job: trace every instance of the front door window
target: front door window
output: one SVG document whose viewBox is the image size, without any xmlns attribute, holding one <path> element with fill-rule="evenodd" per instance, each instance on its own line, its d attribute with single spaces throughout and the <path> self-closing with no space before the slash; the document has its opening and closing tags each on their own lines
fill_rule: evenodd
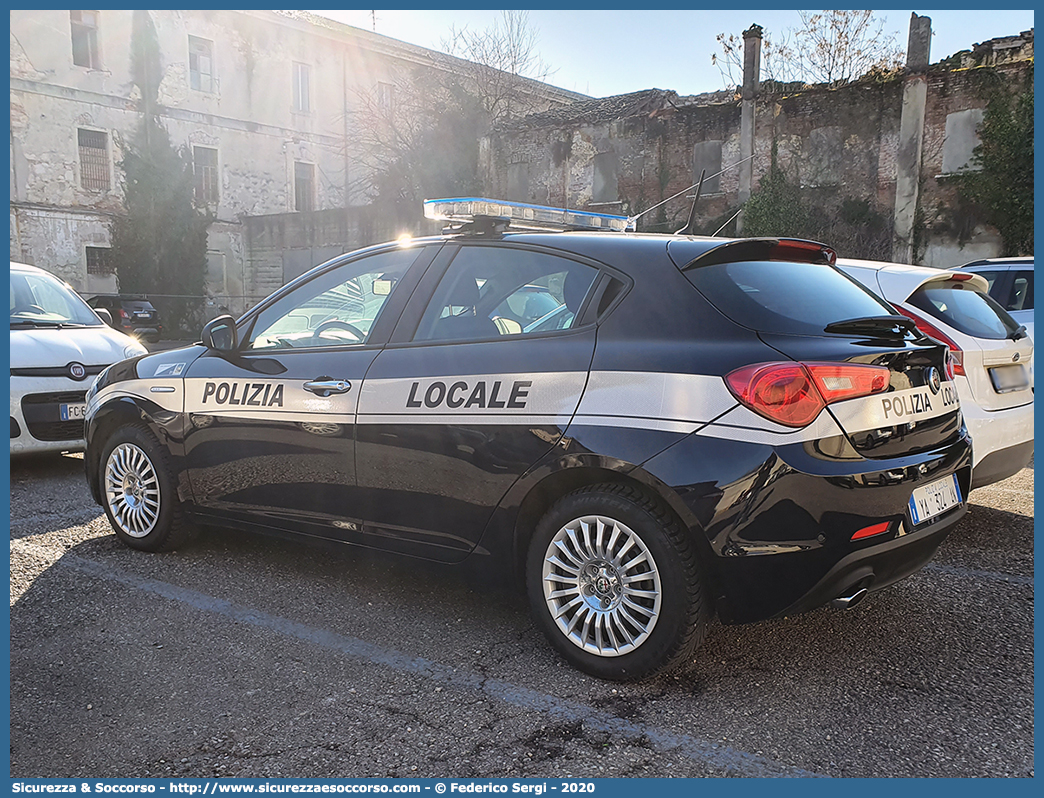
<svg viewBox="0 0 1044 798">
<path fill-rule="evenodd" d="M 245 347 L 248 351 L 364 345 L 368 342 L 371 332 L 393 289 L 417 256 L 417 249 L 395 249 L 353 261 L 319 276 L 290 292 L 259 315 Z"/>
</svg>

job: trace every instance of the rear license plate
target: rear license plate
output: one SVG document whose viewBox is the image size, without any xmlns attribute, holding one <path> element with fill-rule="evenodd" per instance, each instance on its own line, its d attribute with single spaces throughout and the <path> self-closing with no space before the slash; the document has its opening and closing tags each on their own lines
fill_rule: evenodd
<svg viewBox="0 0 1044 798">
<path fill-rule="evenodd" d="M 908 504 L 913 522 L 915 526 L 961 504 L 961 496 L 955 473 L 944 478 L 917 488 L 913 492 Z"/>
<path fill-rule="evenodd" d="M 84 420 L 86 412 L 86 403 L 78 403 L 74 404 L 60 404 L 60 417 L 62 421 L 79 420 Z"/>
<path fill-rule="evenodd" d="M 1006 393 L 1024 389 L 1028 387 L 1028 381 L 1026 369 L 1022 364 L 1017 364 L 997 367 L 989 369 L 991 380 L 996 393 Z"/>
<path fill-rule="evenodd" d="M 136 312 L 134 317 L 141 319 L 147 319 L 151 317 L 151 314 L 148 312 Z"/>
</svg>

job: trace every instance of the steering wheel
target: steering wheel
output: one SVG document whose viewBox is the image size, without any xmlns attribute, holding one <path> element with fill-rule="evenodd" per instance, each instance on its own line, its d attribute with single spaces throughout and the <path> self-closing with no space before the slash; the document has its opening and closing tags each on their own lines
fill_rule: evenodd
<svg viewBox="0 0 1044 798">
<path fill-rule="evenodd" d="M 321 323 L 314 331 L 312 336 L 313 340 L 317 340 L 324 331 L 338 329 L 349 332 L 357 342 L 361 342 L 365 341 L 367 334 L 355 326 L 347 322 L 335 319 L 331 319 Z"/>
</svg>

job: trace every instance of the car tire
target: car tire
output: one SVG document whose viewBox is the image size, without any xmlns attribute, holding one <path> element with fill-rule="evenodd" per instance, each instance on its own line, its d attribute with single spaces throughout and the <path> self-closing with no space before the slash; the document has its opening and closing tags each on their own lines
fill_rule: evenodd
<svg viewBox="0 0 1044 798">
<path fill-rule="evenodd" d="M 591 675 L 612 681 L 631 681 L 673 671 L 689 663 L 704 636 L 708 620 L 695 549 L 685 529 L 667 509 L 634 487 L 615 484 L 600 484 L 579 489 L 556 502 L 541 519 L 530 542 L 526 571 L 527 592 L 535 620 L 557 651 L 575 667 Z"/>
<path fill-rule="evenodd" d="M 146 427 L 137 424 L 118 427 L 103 447 L 98 472 L 99 487 L 105 513 L 118 539 L 131 548 L 150 552 L 171 551 L 187 543 L 196 531 L 184 520 L 168 453 Z"/>
</svg>

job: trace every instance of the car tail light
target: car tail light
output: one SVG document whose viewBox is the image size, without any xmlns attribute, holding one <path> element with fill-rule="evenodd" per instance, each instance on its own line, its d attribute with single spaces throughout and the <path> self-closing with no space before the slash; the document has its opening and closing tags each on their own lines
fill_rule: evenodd
<svg viewBox="0 0 1044 798">
<path fill-rule="evenodd" d="M 121 308 L 118 312 L 121 319 L 129 319 L 130 315 L 126 310 Z"/>
<path fill-rule="evenodd" d="M 927 336 L 936 340 L 948 347 L 950 356 L 947 364 L 948 376 L 958 375 L 965 376 L 965 370 L 963 364 L 963 352 L 956 342 L 921 316 L 899 305 L 893 305 L 898 312 L 914 321 L 918 330 Z"/>
<path fill-rule="evenodd" d="M 882 392 L 888 389 L 891 371 L 884 367 L 856 364 L 775 362 L 751 365 L 729 373 L 725 378 L 728 387 L 742 404 L 766 418 L 786 426 L 801 427 L 813 421 L 824 407 L 835 402 Z"/>
</svg>

